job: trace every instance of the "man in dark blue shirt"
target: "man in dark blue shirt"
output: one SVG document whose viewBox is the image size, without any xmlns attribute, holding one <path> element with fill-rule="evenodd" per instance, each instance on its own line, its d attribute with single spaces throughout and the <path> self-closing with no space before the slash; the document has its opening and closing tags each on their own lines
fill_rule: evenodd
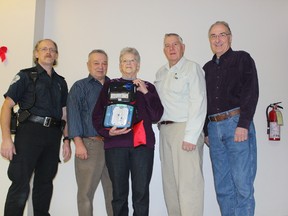
<svg viewBox="0 0 288 216">
<path fill-rule="evenodd" d="M 76 81 L 70 90 L 67 101 L 68 123 L 69 125 L 68 130 L 69 138 L 73 139 L 75 146 L 75 172 L 78 189 L 77 199 L 78 203 L 78 210 L 79 216 L 93 216 L 93 200 L 95 192 L 100 181 L 102 185 L 105 198 L 107 215 L 112 216 L 113 215 L 112 206 L 112 186 L 105 162 L 103 137 L 99 136 L 92 124 L 92 113 L 103 85 L 103 84 L 110 79 L 106 76 L 108 65 L 108 58 L 106 53 L 102 50 L 93 50 L 89 53 L 87 65 L 89 72 L 89 77 Z"/>
<path fill-rule="evenodd" d="M 56 175 L 58 167 L 61 136 L 67 136 L 67 126 L 63 127 L 63 123 L 66 119 L 66 103 L 68 92 L 67 84 L 63 77 L 59 76 L 55 71 L 53 67 L 56 63 L 58 56 L 58 51 L 57 44 L 48 38 L 40 41 L 36 45 L 34 51 L 34 59 L 35 67 L 22 70 L 15 76 L 5 96 L 5 100 L 2 107 L 1 114 L 1 124 L 2 134 L 1 155 L 10 161 L 8 172 L 8 176 L 12 182 L 8 192 L 5 205 L 4 216 L 22 216 L 30 190 L 30 179 L 34 172 L 33 190 L 32 199 L 34 216 L 49 216 L 49 208 L 53 190 L 53 180 Z M 15 104 L 19 104 L 19 123 L 13 144 L 10 129 L 11 109 Z M 63 146 L 63 152 L 64 161 L 69 160 L 71 155 L 70 143 L 65 138 Z M 29 76 L 33 73 L 35 74 L 36 81 Z"/>
<path fill-rule="evenodd" d="M 250 216 L 254 215 L 255 204 L 254 193 L 254 181 L 256 173 L 256 162 L 257 158 L 256 147 L 256 138 L 253 120 L 259 94 L 257 72 L 254 61 L 248 53 L 243 51 L 233 51 L 231 48 L 232 34 L 228 24 L 222 21 L 218 21 L 211 26 L 209 30 L 209 36 L 210 46 L 214 55 L 211 61 L 207 62 L 204 66 L 207 92 L 207 119 L 204 129 L 206 137 L 205 140 L 210 147 L 210 155 L 212 163 L 215 186 L 216 193 L 222 216 Z"/>
</svg>

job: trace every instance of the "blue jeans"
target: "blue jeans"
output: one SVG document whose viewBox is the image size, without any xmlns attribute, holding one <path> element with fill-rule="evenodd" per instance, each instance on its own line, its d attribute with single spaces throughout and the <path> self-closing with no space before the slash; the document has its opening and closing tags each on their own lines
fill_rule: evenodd
<svg viewBox="0 0 288 216">
<path fill-rule="evenodd" d="M 134 212 L 133 215 L 136 216 L 149 216 L 149 186 L 152 174 L 153 169 L 154 155 L 154 149 L 148 148 L 144 146 L 140 146 L 135 148 L 113 148 L 105 150 L 105 155 L 106 163 L 113 188 L 113 199 L 112 204 L 114 216 L 128 216 L 128 212 L 129 178 L 131 172 L 132 192 L 132 199 Z"/>
<path fill-rule="evenodd" d="M 256 138 L 255 130 L 253 122 L 251 124 L 248 131 L 248 140 L 241 142 L 234 142 L 234 136 L 236 127 L 239 120 L 239 115 L 237 115 L 225 120 L 218 122 L 209 122 L 208 129 L 210 148 L 210 156 L 212 163 L 214 179 L 214 184 L 217 196 L 217 200 L 220 207 L 221 213 L 222 216 L 253 216 L 255 207 L 254 191 L 254 187 L 253 185 L 256 174 L 257 161 Z"/>
</svg>

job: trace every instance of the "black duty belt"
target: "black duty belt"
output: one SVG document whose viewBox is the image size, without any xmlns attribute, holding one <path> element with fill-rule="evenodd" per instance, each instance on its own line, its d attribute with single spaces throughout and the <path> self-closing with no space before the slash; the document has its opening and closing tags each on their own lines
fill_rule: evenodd
<svg viewBox="0 0 288 216">
<path fill-rule="evenodd" d="M 211 121 L 216 122 L 225 120 L 233 116 L 240 114 L 240 109 L 236 109 L 234 110 L 225 112 L 218 115 L 209 116 L 208 119 Z"/>
<path fill-rule="evenodd" d="M 61 126 L 62 121 L 51 117 L 45 117 L 33 115 L 32 114 L 28 117 L 28 121 L 35 122 L 33 123 L 38 123 L 44 126 L 44 127 Z"/>
</svg>

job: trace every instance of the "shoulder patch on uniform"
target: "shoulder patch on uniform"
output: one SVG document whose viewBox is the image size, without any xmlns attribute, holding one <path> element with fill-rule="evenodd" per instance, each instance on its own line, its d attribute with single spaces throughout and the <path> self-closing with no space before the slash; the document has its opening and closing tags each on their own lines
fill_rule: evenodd
<svg viewBox="0 0 288 216">
<path fill-rule="evenodd" d="M 18 81 L 19 79 L 20 81 L 20 77 L 17 73 L 17 76 L 16 74 L 12 81 L 10 85 L 12 85 Z"/>
</svg>

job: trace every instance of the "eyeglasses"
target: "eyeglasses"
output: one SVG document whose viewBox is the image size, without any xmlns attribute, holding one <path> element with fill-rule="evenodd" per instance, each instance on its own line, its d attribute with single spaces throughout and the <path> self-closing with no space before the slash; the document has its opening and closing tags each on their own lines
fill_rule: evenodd
<svg viewBox="0 0 288 216">
<path fill-rule="evenodd" d="M 223 39 L 226 39 L 229 34 L 230 36 L 230 33 L 227 33 L 223 32 L 217 35 L 215 34 L 212 34 L 209 36 L 211 40 L 221 39 L 219 40 Z"/>
<path fill-rule="evenodd" d="M 52 53 L 56 53 L 57 51 L 57 50 L 53 48 L 49 48 L 45 47 L 43 48 L 39 48 L 38 51 L 43 52 L 48 52 L 48 51 Z"/>
<path fill-rule="evenodd" d="M 130 64 L 136 63 L 136 60 L 134 59 L 129 60 L 125 59 L 120 62 L 123 64 L 127 64 L 132 63 Z"/>
</svg>

